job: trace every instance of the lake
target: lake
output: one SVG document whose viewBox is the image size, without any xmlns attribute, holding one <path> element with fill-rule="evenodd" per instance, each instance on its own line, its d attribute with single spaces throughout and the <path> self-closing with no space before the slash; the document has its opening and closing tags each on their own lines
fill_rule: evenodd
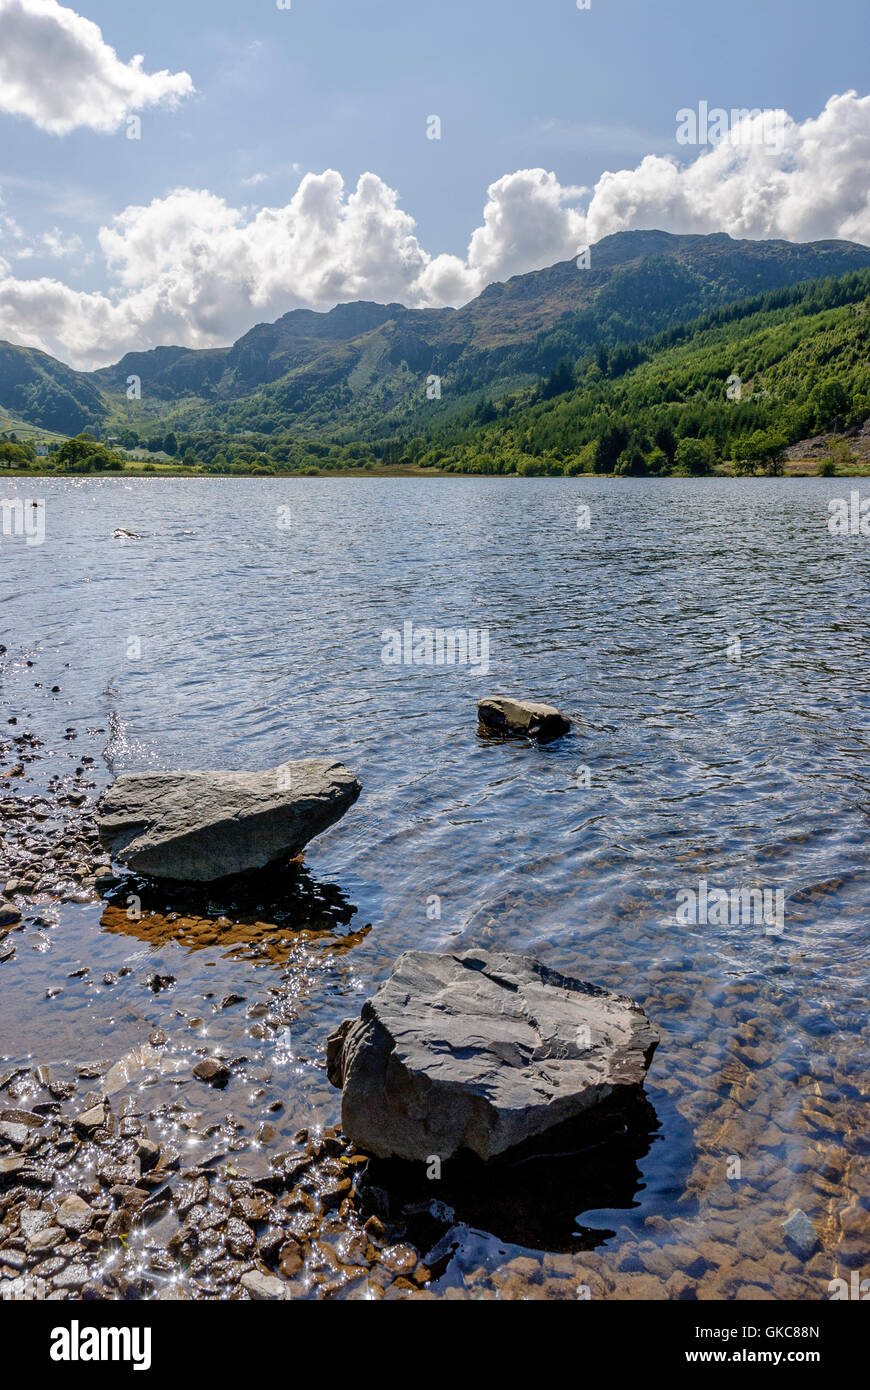
<svg viewBox="0 0 870 1390">
<path fill-rule="evenodd" d="M 341 1100 L 324 1075 L 325 1038 L 370 992 L 405 948 L 506 947 L 637 998 L 663 1034 L 646 1086 L 656 1120 L 623 1195 L 573 1201 L 577 1232 L 467 1218 L 436 1289 L 520 1291 L 532 1260 L 572 1259 L 586 1286 L 616 1297 L 679 1296 L 687 1280 L 700 1297 L 826 1298 L 828 1280 L 869 1260 L 866 1118 L 870 768 L 870 558 L 866 537 L 830 534 L 827 505 L 856 486 L 846 479 L 89 479 L 6 479 L 2 498 L 44 499 L 45 543 L 7 534 L 0 545 L 3 714 L 44 741 L 40 755 L 2 791 L 29 795 L 72 784 L 83 753 L 93 796 L 119 772 L 162 767 L 265 768 L 294 757 L 336 755 L 363 780 L 360 801 L 306 852 L 307 889 L 286 920 L 239 921 L 205 909 L 195 922 L 159 909 L 131 922 L 123 904 L 35 897 L 14 957 L 0 965 L 0 1069 L 123 1058 L 159 1026 L 180 1069 L 204 1039 L 259 1067 L 259 1086 L 285 1104 L 275 1143 L 301 1126 L 336 1124 Z M 491 692 L 548 700 L 575 721 L 570 736 L 543 747 L 478 738 L 475 701 Z M 488 666 L 384 662 L 386 642 L 409 625 L 487 634 Z M 221 1095 L 187 1093 L 204 1125 L 231 1112 L 251 1141 L 260 1112 L 249 1073 L 240 1072 Z M 813 1221 L 823 1248 L 804 1259 L 787 1245 L 780 1224 L 798 1207 Z M 715 907 L 717 888 L 736 904 L 767 890 L 774 914 Z M 170 1065 L 151 1091 L 175 1095 Z M 155 973 L 174 979 L 168 991 L 142 986 Z M 230 990 L 244 998 L 238 1008 L 215 1007 Z M 141 539 L 112 539 L 120 526 Z"/>
</svg>

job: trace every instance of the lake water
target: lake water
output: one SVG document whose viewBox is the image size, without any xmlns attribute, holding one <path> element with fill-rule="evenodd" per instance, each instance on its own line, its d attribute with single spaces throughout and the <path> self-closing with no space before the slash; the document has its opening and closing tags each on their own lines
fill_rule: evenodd
<svg viewBox="0 0 870 1390">
<path fill-rule="evenodd" d="M 298 756 L 337 755 L 364 783 L 359 803 L 307 851 L 314 931 L 266 923 L 176 924 L 164 913 L 131 924 L 120 905 L 46 902 L 0 973 L 0 1059 L 60 1064 L 125 1054 L 161 1025 L 179 1059 L 203 1040 L 256 1059 L 287 1106 L 282 1126 L 337 1122 L 340 1098 L 324 1078 L 325 1036 L 359 1006 L 402 949 L 484 946 L 531 952 L 553 966 L 634 995 L 663 1033 L 646 1088 L 658 1121 L 625 1204 L 585 1212 L 579 1226 L 604 1233 L 582 1267 L 613 1296 L 647 1296 L 653 1280 L 673 1296 L 687 1270 L 701 1297 L 823 1297 L 837 1272 L 870 1265 L 866 1128 L 870 767 L 870 554 L 866 538 L 829 534 L 827 502 L 858 485 L 848 480 L 362 479 L 98 479 L 5 481 L 2 496 L 45 499 L 45 544 L 5 536 L 0 545 L 0 630 L 4 708 L 47 745 L 16 790 L 38 792 L 86 751 L 96 759 L 95 793 L 117 773 L 154 767 L 264 767 Z M 549 700 L 576 721 L 571 735 L 545 747 L 483 741 L 476 735 L 476 699 L 491 692 Z M 406 624 L 489 631 L 489 670 L 383 663 L 383 632 Z M 781 892 L 778 920 L 685 920 L 700 886 Z M 786 1246 L 780 1224 L 796 1206 L 813 1220 L 823 1248 L 806 1261 Z M 453 1283 L 498 1260 L 483 1234 L 457 1242 Z M 238 1079 L 218 1102 L 245 1121 L 253 1113 L 249 1082 Z M 497 1234 L 532 1253 L 548 1243 L 519 1228 Z M 152 971 L 176 977 L 170 994 L 142 988 Z M 215 1011 L 212 1002 L 233 988 L 247 1007 Z M 98 980 L 126 963 L 132 972 L 106 988 Z M 142 539 L 111 539 L 118 526 Z M 67 978 L 84 962 L 92 977 Z"/>
</svg>

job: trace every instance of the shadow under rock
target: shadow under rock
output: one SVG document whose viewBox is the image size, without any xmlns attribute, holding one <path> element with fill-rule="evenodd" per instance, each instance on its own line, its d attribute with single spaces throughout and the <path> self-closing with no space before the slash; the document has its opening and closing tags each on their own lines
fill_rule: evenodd
<svg viewBox="0 0 870 1390">
<path fill-rule="evenodd" d="M 362 941 L 371 929 L 370 924 L 349 931 L 350 924 L 358 910 L 336 884 L 316 882 L 302 864 L 296 861 L 288 867 L 225 879 L 206 885 L 160 882 L 130 875 L 120 880 L 106 896 L 100 927 L 107 932 L 135 937 L 152 947 L 175 943 L 190 951 L 232 948 L 240 955 L 282 964 L 303 940 L 329 934 L 331 950 L 349 949 Z"/>
<path fill-rule="evenodd" d="M 583 1212 L 614 1214 L 637 1208 L 646 1186 L 641 1166 L 654 1144 L 658 1147 L 666 1140 L 657 1113 L 643 1092 L 626 1106 L 598 1107 L 593 1121 L 587 1118 L 561 1125 L 542 1140 L 529 1142 L 488 1163 L 466 1154 L 442 1164 L 440 1181 L 427 1178 L 426 1164 L 372 1159 L 356 1191 L 363 1217 L 374 1214 L 421 1250 L 436 1246 L 457 1223 L 489 1234 L 509 1244 L 540 1251 L 565 1252 L 594 1249 L 613 1236 L 614 1230 L 583 1225 Z M 681 1172 L 687 1173 L 691 1163 L 691 1151 L 684 1134 L 677 1139 L 675 1151 Z M 666 1185 L 671 1190 L 685 1186 L 674 1172 Z M 657 1194 L 651 1205 L 659 1205 L 662 1194 Z"/>
</svg>

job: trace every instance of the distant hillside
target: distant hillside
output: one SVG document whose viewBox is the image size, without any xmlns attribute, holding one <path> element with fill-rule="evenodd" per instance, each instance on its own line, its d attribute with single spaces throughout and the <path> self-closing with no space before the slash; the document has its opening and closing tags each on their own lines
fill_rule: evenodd
<svg viewBox="0 0 870 1390">
<path fill-rule="evenodd" d="M 856 440 L 855 459 L 860 459 L 861 428 L 870 415 L 870 269 L 838 278 L 765 292 L 633 344 L 600 345 L 576 360 L 564 360 L 547 378 L 504 399 L 495 410 L 468 409 L 461 418 L 434 424 L 414 449 L 416 460 L 425 466 L 484 473 L 668 473 L 688 461 L 688 471 L 706 471 L 723 461 L 746 463 L 746 471 L 776 469 L 792 445 L 824 433 Z"/>
<path fill-rule="evenodd" d="M 590 270 L 579 270 L 574 260 L 495 284 L 460 310 L 408 310 L 399 305 L 349 304 L 323 314 L 295 309 L 273 324 L 258 325 L 224 353 L 158 349 L 92 377 L 106 394 L 117 422 L 160 416 L 183 428 L 215 428 L 227 432 L 288 430 L 301 437 L 344 440 L 388 437 L 396 431 L 415 433 L 437 417 L 455 414 L 482 392 L 499 395 L 549 372 L 559 360 L 600 342 L 615 343 L 637 339 L 760 291 L 870 266 L 870 249 L 848 243 L 737 242 L 726 236 L 675 236 L 660 232 L 634 232 L 609 237 L 592 249 Z M 120 394 L 128 367 L 142 377 L 143 405 L 137 412 Z M 427 400 L 426 383 L 430 374 L 441 378 L 441 401 Z"/>
<path fill-rule="evenodd" d="M 33 349 L 18 347 L 0 341 L 0 405 L 31 424 L 64 434 L 75 434 L 92 425 L 101 423 L 107 413 L 107 404 L 99 388 L 85 375 L 77 372 L 45 353 Z"/>
<path fill-rule="evenodd" d="M 327 314 L 295 309 L 272 324 L 257 325 L 227 349 L 202 350 L 168 347 L 127 355 L 116 365 L 88 374 L 77 373 L 39 352 L 0 346 L 0 403 L 38 425 L 73 432 L 95 422 L 115 431 L 219 431 L 227 436 L 250 432 L 343 442 L 423 434 L 439 421 L 458 419 L 485 396 L 496 400 L 551 373 L 564 358 L 575 359 L 594 347 L 634 342 L 760 292 L 870 268 L 870 249 L 842 241 L 798 245 L 781 241 L 736 241 L 725 235 L 677 236 L 655 230 L 611 235 L 591 249 L 591 268 L 582 271 L 573 260 L 492 285 L 463 309 L 423 310 L 361 302 L 339 306 Z M 441 378 L 441 400 L 427 399 L 426 384 L 430 375 Z M 142 400 L 127 400 L 127 378 L 141 378 Z"/>
</svg>

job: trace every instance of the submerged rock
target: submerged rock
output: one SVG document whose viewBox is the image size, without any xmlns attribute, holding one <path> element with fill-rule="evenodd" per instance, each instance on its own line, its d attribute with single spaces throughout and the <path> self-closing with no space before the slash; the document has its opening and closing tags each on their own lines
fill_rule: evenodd
<svg viewBox="0 0 870 1390">
<path fill-rule="evenodd" d="M 511 735 L 530 737 L 542 743 L 549 742 L 570 731 L 570 721 L 553 706 L 543 703 L 511 700 L 505 697 L 488 697 L 478 702 L 478 717 L 484 733 L 496 733 L 504 737 Z"/>
<path fill-rule="evenodd" d="M 528 957 L 501 952 L 469 951 L 455 954 L 404 953 L 356 1020 L 346 1020 L 329 1039 L 327 1063 L 330 1081 L 342 1089 L 342 1129 L 349 1139 L 374 1156 L 422 1160 L 468 1151 L 486 1160 L 596 1109 L 602 1102 L 635 1104 L 659 1038 L 640 1006 L 626 997 L 561 974 Z"/>
<path fill-rule="evenodd" d="M 341 762 L 322 758 L 287 763 L 266 772 L 200 771 L 123 774 L 103 795 L 96 810 L 100 837 L 116 859 L 146 876 L 195 882 L 206 882 L 251 871 L 298 855 L 312 838 L 329 827 L 356 801 L 362 786 Z"/>
<path fill-rule="evenodd" d="M 805 1260 L 810 1258 L 820 1247 L 819 1238 L 811 1220 L 803 1210 L 797 1208 L 791 1211 L 787 1220 L 781 1223 L 787 1242 L 798 1255 Z"/>
</svg>

